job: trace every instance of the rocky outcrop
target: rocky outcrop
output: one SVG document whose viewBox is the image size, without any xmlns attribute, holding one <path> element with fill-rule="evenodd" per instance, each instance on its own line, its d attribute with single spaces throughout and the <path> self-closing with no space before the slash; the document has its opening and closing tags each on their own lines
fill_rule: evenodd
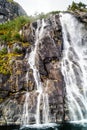
<svg viewBox="0 0 87 130">
<path fill-rule="evenodd" d="M 20 123 L 20 117 L 23 113 L 23 105 L 25 101 L 25 94 L 28 90 L 30 96 L 29 103 L 29 107 L 31 112 L 31 116 L 30 117 L 31 123 L 35 123 L 35 118 L 37 103 L 38 93 L 36 90 L 36 85 L 33 74 L 33 70 L 31 69 L 28 60 L 31 51 L 30 46 L 24 47 L 23 47 L 21 43 L 14 43 L 9 49 L 8 53 L 10 54 L 15 51 L 17 55 L 16 57 L 14 56 L 13 55 L 9 61 L 11 65 L 11 74 L 6 75 L 2 74 L 0 76 L 0 92 L 1 98 L 0 96 L 1 102 L 0 108 L 2 115 L 1 113 L 0 122 L 7 123 Z M 43 93 L 47 93 L 49 98 L 49 111 L 50 117 L 49 122 L 60 122 L 63 120 L 64 116 L 64 86 L 63 77 L 60 70 L 60 62 L 62 51 L 63 46 L 62 43 L 62 36 L 61 27 L 59 19 L 59 15 L 52 15 L 45 19 L 45 21 L 46 25 L 44 29 L 45 31 L 42 38 L 37 42 L 39 42 L 36 57 L 36 66 L 39 71 L 42 84 L 43 84 Z M 24 40 L 24 42 L 28 42 L 31 43 L 31 48 L 34 47 L 34 46 L 36 39 L 35 33 L 37 29 L 37 22 L 33 22 L 35 23 L 28 24 L 23 27 L 21 31 L 21 36 L 23 36 Z M 40 105 L 40 111 L 42 114 L 42 105 Z M 40 27 L 42 24 L 42 20 L 40 20 Z M 41 104 L 43 104 L 42 100 L 41 99 Z M 41 118 L 42 120 L 42 116 L 41 114 Z"/>
<path fill-rule="evenodd" d="M 34 78 L 33 71 L 30 66 L 28 61 L 31 51 L 34 49 L 36 40 L 36 31 L 38 26 L 38 22 L 37 21 L 31 24 L 27 24 L 21 29 L 20 33 L 23 38 L 25 45 L 24 45 L 20 42 L 15 43 L 15 44 L 10 46 L 8 50 L 8 45 L 6 46 L 2 43 L 3 46 L 1 47 L 2 49 L 6 47 L 7 49 L 7 56 L 9 63 L 9 67 L 11 71 L 12 72 L 7 74 L 1 73 L 0 76 L 0 122 L 1 124 L 8 123 L 18 123 L 20 124 L 22 122 L 23 108 L 24 103 L 26 98 L 26 94 L 28 91 L 29 95 L 28 103 L 29 109 L 30 123 L 35 123 L 36 110 L 37 104 L 37 100 L 39 93 L 38 94 L 36 83 Z M 67 116 L 68 112 L 67 106 L 65 102 L 66 102 L 66 96 L 65 85 L 63 77 L 60 69 L 61 65 L 60 63 L 62 56 L 63 44 L 62 35 L 62 31 L 59 18 L 59 14 L 55 14 L 57 15 L 51 15 L 47 18 L 45 20 L 46 25 L 44 28 L 44 32 L 42 36 L 38 41 L 39 43 L 36 52 L 35 65 L 39 72 L 42 85 L 43 85 L 43 95 L 44 93 L 48 95 L 49 103 L 49 113 L 50 119 L 49 117 L 49 122 L 61 122 L 65 120 L 69 120 Z M 43 105 L 43 99 L 41 96 L 40 113 L 40 118 L 42 121 Z M 42 23 L 42 20 L 40 20 L 39 31 L 40 31 Z M 85 22 L 81 15 L 79 15 L 83 20 L 83 22 Z M 26 42 L 28 42 L 28 46 L 27 47 Z M 14 55 L 10 54 L 14 52 Z M 10 58 L 8 58 L 9 54 Z M 76 13 L 75 16 L 77 17 Z"/>
<path fill-rule="evenodd" d="M 4 23 L 5 22 L 13 19 L 18 16 L 25 15 L 26 15 L 26 14 L 22 7 L 17 3 L 12 0 L 10 3 L 9 0 L 0 0 L 0 23 Z"/>
</svg>

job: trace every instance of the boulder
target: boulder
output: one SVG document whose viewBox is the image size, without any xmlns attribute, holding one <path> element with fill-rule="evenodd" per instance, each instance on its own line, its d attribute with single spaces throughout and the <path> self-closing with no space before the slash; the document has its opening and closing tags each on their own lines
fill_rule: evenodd
<svg viewBox="0 0 87 130">
<path fill-rule="evenodd" d="M 27 15 L 23 8 L 17 3 L 12 0 L 10 3 L 9 0 L 0 0 L 0 23 L 4 23 L 5 22 L 13 19 L 18 16 Z"/>
</svg>

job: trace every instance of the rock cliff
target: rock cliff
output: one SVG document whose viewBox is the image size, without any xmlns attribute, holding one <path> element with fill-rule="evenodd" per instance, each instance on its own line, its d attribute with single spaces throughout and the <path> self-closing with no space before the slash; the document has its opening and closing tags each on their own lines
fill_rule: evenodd
<svg viewBox="0 0 87 130">
<path fill-rule="evenodd" d="M 22 15 L 26 15 L 26 14 L 22 7 L 17 3 L 12 0 L 8 1 L 10 0 L 0 0 L 0 23 L 4 23 L 5 22 L 13 19 L 18 16 Z"/>
<path fill-rule="evenodd" d="M 5 124 L 7 122 L 13 122 L 17 123 L 21 122 L 19 120 L 21 115 L 23 111 L 23 106 L 25 99 L 25 94 L 28 90 L 31 96 L 31 99 L 29 104 L 31 108 L 32 113 L 35 114 L 36 108 L 35 108 L 37 103 L 36 103 L 35 99 L 37 98 L 38 94 L 36 91 L 36 84 L 34 79 L 33 72 L 28 62 L 29 55 L 31 51 L 30 47 L 34 46 L 35 42 L 35 34 L 37 27 L 38 22 L 33 22 L 35 23 L 28 24 L 23 27 L 21 31 L 21 34 L 23 38 L 24 36 L 24 41 L 31 43 L 31 46 L 23 47 L 21 42 L 13 44 L 9 49 L 7 55 L 11 55 L 10 59 L 9 60 L 10 63 L 9 68 L 11 71 L 11 73 L 5 74 L 0 74 L 0 85 L 1 113 L 1 123 L 4 119 Z M 64 84 L 62 75 L 60 69 L 60 64 L 59 62 L 61 58 L 63 46 L 62 43 L 62 36 L 60 23 L 59 19 L 59 15 L 57 14 L 58 15 L 53 15 L 48 18 L 45 19 L 46 24 L 47 24 L 45 33 L 43 37 L 39 42 L 40 42 L 38 48 L 36 60 L 36 65 L 39 71 L 40 75 L 41 81 L 43 84 L 44 88 L 44 92 L 46 92 L 49 96 L 50 116 L 51 117 L 50 122 L 56 122 L 61 121 L 63 120 L 64 112 L 64 103 L 63 105 L 64 99 L 63 101 L 64 95 Z M 17 55 L 12 55 L 12 50 L 14 54 L 14 52 L 15 47 L 16 48 L 20 51 L 15 54 Z M 31 120 L 31 123 L 35 123 L 34 116 L 33 116 Z M 13 116 L 13 120 L 12 118 L 12 114 L 8 113 L 11 111 L 14 114 L 15 112 L 15 116 Z M 2 44 L 1 49 L 5 48 L 5 44 Z M 15 102 L 15 108 L 12 108 L 12 104 L 13 106 Z M 42 20 L 40 20 L 40 27 L 42 23 Z M 2 106 L 3 108 L 5 105 L 5 107 L 2 111 Z"/>
<path fill-rule="evenodd" d="M 0 53 L 1 57 L 0 61 L 2 65 L 1 64 L 0 71 L 0 122 L 1 124 L 18 123 L 20 124 L 22 122 L 21 115 L 23 115 L 23 107 L 26 97 L 26 92 L 29 92 L 30 97 L 29 98 L 29 102 L 28 102 L 30 114 L 30 123 L 35 123 L 35 116 L 38 93 L 36 90 L 36 83 L 34 78 L 33 71 L 30 66 L 29 62 L 28 62 L 30 54 L 32 50 L 35 46 L 36 38 L 36 32 L 38 25 L 38 21 L 35 22 L 26 24 L 26 25 L 21 28 L 20 33 L 20 37 L 22 37 L 21 41 L 16 41 L 15 40 L 13 44 L 5 41 L 0 41 Z M 49 112 L 50 118 L 49 122 L 61 122 L 65 120 L 69 120 L 67 115 L 68 111 L 67 107 L 65 103 L 66 97 L 65 85 L 62 74 L 60 68 L 60 63 L 62 56 L 63 45 L 62 30 L 59 18 L 62 15 L 56 14 L 52 15 L 49 15 L 45 20 L 46 26 L 44 27 L 44 31 L 43 35 L 39 41 L 38 40 L 39 43 L 37 47 L 35 62 L 35 64 L 39 72 L 41 81 L 43 85 L 43 93 L 47 93 L 49 98 Z M 0 14 L 3 16 L 4 22 L 4 17 L 7 19 L 12 19 L 16 16 L 18 16 L 26 13 L 22 11 L 20 11 L 19 5 L 15 7 L 13 3 L 9 3 L 4 0 L 6 2 L 5 5 L 1 0 L 0 4 L 4 4 L 1 9 L 5 8 L 5 10 L 5 12 Z M 77 12 L 72 13 L 72 12 L 68 12 L 75 16 L 79 21 L 85 23 L 86 26 L 87 24 L 87 13 Z M 39 30 L 41 29 L 42 21 L 43 20 L 39 20 Z M 40 104 L 40 113 L 42 113 L 42 106 L 43 104 Z M 9 5 L 10 6 L 9 10 L 6 9 Z M 14 13 L 14 15 L 12 15 L 12 10 Z M 41 121 L 42 119 L 42 114 L 41 115 Z M 41 98 L 41 103 L 42 103 L 42 99 Z M 16 10 L 14 9 L 19 8 Z"/>
</svg>

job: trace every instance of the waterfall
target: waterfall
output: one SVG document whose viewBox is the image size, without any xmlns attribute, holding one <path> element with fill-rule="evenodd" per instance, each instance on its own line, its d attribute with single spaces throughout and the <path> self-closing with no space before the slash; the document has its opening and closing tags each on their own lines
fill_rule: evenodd
<svg viewBox="0 0 87 130">
<path fill-rule="evenodd" d="M 63 14 L 61 12 L 60 16 L 60 20 L 62 28 L 63 40 L 64 47 L 62 60 L 61 63 L 61 71 L 64 77 L 64 79 L 66 87 L 66 99 L 67 97 L 66 103 L 68 107 L 69 111 L 69 117 L 71 121 L 83 121 L 87 120 L 87 32 L 83 24 L 78 21 L 73 15 L 67 13 Z"/>
<path fill-rule="evenodd" d="M 41 23 L 40 19 L 37 23 L 38 25 L 37 24 L 36 35 L 35 47 L 33 49 L 32 47 L 32 52 L 30 54 L 28 62 L 29 63 L 31 68 L 33 71 L 33 75 L 35 80 L 36 86 L 38 91 L 41 92 L 42 90 L 42 84 L 40 78 L 39 72 L 36 66 L 36 62 L 39 62 L 35 60 L 38 60 L 38 51 L 37 53 L 38 49 L 39 43 L 43 35 L 44 29 L 45 25 L 46 26 L 43 18 L 42 23 Z"/>
<path fill-rule="evenodd" d="M 41 123 L 40 113 L 40 109 L 41 99 L 43 95 L 43 103 L 42 102 L 43 106 L 43 110 L 42 115 L 44 115 L 43 121 L 42 122 L 44 123 L 48 123 L 48 118 L 47 120 L 48 116 L 46 113 L 47 110 L 48 112 L 46 105 L 48 105 L 46 101 L 48 100 L 47 95 L 46 96 L 47 97 L 44 97 L 45 95 L 43 93 L 43 86 L 40 79 L 40 75 L 38 70 L 36 66 L 37 60 L 38 62 L 37 56 L 38 58 L 38 49 L 40 41 L 42 38 L 45 32 L 44 26 L 45 28 L 46 24 L 44 21 L 44 19 L 41 20 L 43 21 L 39 21 L 37 22 L 38 26 L 37 24 L 36 37 L 35 46 L 32 50 L 31 54 L 30 52 L 29 60 L 28 60 L 32 70 L 33 70 L 33 74 L 35 81 L 37 89 L 38 94 L 37 101 L 36 116 L 36 124 L 40 124 Z"/>
<path fill-rule="evenodd" d="M 45 93 L 43 95 L 43 105 L 44 103 L 43 108 L 43 123 L 49 123 L 49 104 L 48 95 L 49 94 Z"/>
<path fill-rule="evenodd" d="M 29 105 L 28 107 L 29 101 L 29 93 L 27 92 L 25 96 L 25 102 L 23 106 L 23 111 L 22 120 L 23 124 L 22 122 L 23 125 L 28 125 L 29 123 L 29 110 L 28 109 Z"/>
<path fill-rule="evenodd" d="M 37 66 L 38 66 L 39 59 L 38 56 L 38 51 L 39 45 L 41 41 L 41 40 L 43 37 L 46 30 L 45 29 L 46 24 L 43 18 L 42 20 L 38 20 L 37 23 L 37 28 L 35 34 L 36 38 L 35 36 L 35 43 L 33 48 L 32 46 L 32 50 L 29 56 L 28 61 L 29 64 L 31 69 L 33 70 L 33 75 L 35 82 L 37 97 L 36 113 L 35 117 L 35 121 L 37 125 L 41 124 L 42 123 L 48 123 L 49 121 L 48 122 L 49 118 L 48 119 L 49 115 L 49 109 L 48 111 L 49 107 L 48 94 L 44 92 L 43 85 L 41 81 L 39 71 Z M 23 118 L 24 120 L 23 124 L 26 125 L 24 124 L 29 124 L 29 115 L 30 117 L 28 110 L 29 112 L 28 107 L 29 101 L 28 97 L 29 99 L 29 92 L 24 96 L 26 97 L 25 100 L 23 111 L 24 115 L 25 114 Z M 28 82 L 28 73 L 27 71 L 26 78 L 27 84 Z M 42 105 L 43 106 L 41 111 L 40 105 L 41 106 Z"/>
</svg>

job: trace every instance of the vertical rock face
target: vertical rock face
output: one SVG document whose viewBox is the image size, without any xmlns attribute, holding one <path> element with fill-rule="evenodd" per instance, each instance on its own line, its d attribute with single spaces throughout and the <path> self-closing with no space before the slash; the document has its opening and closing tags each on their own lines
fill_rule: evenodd
<svg viewBox="0 0 87 130">
<path fill-rule="evenodd" d="M 48 94 L 49 106 L 49 122 L 62 122 L 64 117 L 64 83 L 60 68 L 60 63 L 62 52 L 63 47 L 62 42 L 62 34 L 61 27 L 59 19 L 59 15 L 52 15 L 45 19 L 46 26 L 44 28 L 45 31 L 42 35 L 41 39 L 38 40 L 38 44 L 36 53 L 35 64 L 39 72 L 41 81 L 43 85 L 43 93 L 44 93 Z M 29 101 L 28 103 L 30 115 L 30 123 L 35 123 L 35 115 L 37 104 L 38 93 L 36 90 L 36 84 L 34 80 L 33 71 L 30 67 L 28 60 L 31 50 L 29 47 L 25 49 L 25 55 L 24 55 L 17 57 L 10 61 L 12 66 L 12 74 L 6 76 L 1 74 L 0 77 L 0 90 L 1 102 L 0 109 L 1 113 L 0 118 L 0 122 L 5 123 L 21 123 L 21 116 L 23 113 L 23 105 L 26 99 L 25 94 L 28 90 L 29 94 Z M 35 34 L 38 24 L 37 22 L 36 22 L 29 25 L 25 25 L 22 30 L 22 34 L 25 39 L 25 41 L 27 41 L 31 43 L 31 48 L 35 46 L 36 37 Z M 40 117 L 42 120 L 42 110 L 43 104 L 40 104 L 40 111 L 41 117 Z M 40 20 L 40 29 L 42 24 L 42 20 Z M 21 48 L 21 51 L 23 51 L 23 48 Z"/>
<path fill-rule="evenodd" d="M 43 82 L 45 91 L 48 93 L 49 97 L 49 104 L 50 118 L 51 122 L 58 122 L 63 120 L 64 112 L 63 104 L 64 90 L 63 78 L 60 69 L 60 63 L 62 48 L 62 42 L 61 31 L 61 27 L 59 21 L 59 16 L 58 15 L 52 16 L 44 22 L 48 23 L 47 24 L 46 28 L 46 32 L 44 33 L 43 37 L 40 42 L 42 43 L 39 43 L 38 52 L 39 63 L 38 68 L 41 76 L 42 82 Z"/>
<path fill-rule="evenodd" d="M 43 114 L 43 110 L 49 106 L 49 111 L 47 109 L 48 122 L 62 122 L 65 118 L 65 120 L 69 120 L 68 113 L 69 115 L 69 111 L 66 104 L 64 104 L 68 101 L 65 99 L 66 95 L 65 90 L 65 85 L 64 81 L 63 76 L 60 69 L 61 65 L 60 62 L 61 62 L 63 46 L 62 33 L 62 31 L 58 14 L 54 15 L 51 15 L 47 18 L 44 21 L 45 25 L 42 30 L 42 21 L 44 20 L 39 20 L 39 27 L 37 21 L 33 23 L 25 25 L 22 29 L 21 31 L 21 35 L 23 36 L 25 42 L 29 42 L 30 46 L 23 45 L 19 42 L 20 43 L 15 43 L 12 47 L 12 44 L 9 51 L 8 46 L 8 45 L 3 42 L 1 43 L 0 47 L 1 51 L 3 48 L 7 48 L 8 56 L 7 54 L 5 58 L 4 56 L 4 61 L 8 59 L 7 65 L 9 66 L 4 66 L 4 70 L 7 67 L 11 72 L 10 74 L 5 72 L 6 73 L 0 73 L 0 124 L 9 123 L 17 123 L 21 124 L 26 117 L 26 113 L 29 116 L 25 124 L 29 122 L 30 123 L 36 123 L 36 114 L 37 104 L 39 104 L 39 112 L 41 123 L 43 123 L 43 117 L 45 118 Z M 29 63 L 29 58 L 32 50 L 33 51 L 34 51 L 36 44 L 35 46 L 36 41 L 38 42 L 37 47 L 35 53 L 35 62 L 33 66 L 33 68 L 37 70 L 37 76 L 39 72 L 39 77 L 41 84 L 42 82 L 43 90 L 42 95 L 38 96 L 40 94 L 37 90 L 37 84 L 35 81 L 35 76 L 33 75 L 33 71 Z M 86 14 L 82 15 L 75 15 L 81 22 L 85 22 L 85 26 L 87 22 L 87 20 Z M 68 32 L 67 33 L 67 39 L 69 43 L 70 41 L 70 36 Z M 19 53 L 13 55 L 10 53 L 15 50 Z M 84 35 L 85 39 L 82 39 L 83 43 L 84 44 L 86 40 L 86 35 Z M 69 54 L 69 59 L 73 61 L 72 58 L 74 58 L 70 55 Z M 71 52 L 75 53 L 71 47 L 70 49 Z M 79 80 L 78 84 L 81 84 L 81 80 Z M 77 75 L 76 80 L 80 79 Z M 76 69 L 74 73 L 78 74 Z M 37 30 L 38 28 L 38 35 L 36 35 Z M 47 101 L 44 106 L 45 99 Z M 0 4 L 3 4 L 2 0 Z M 33 61 L 33 56 L 31 58 Z M 1 60 L 3 61 L 3 56 Z M 65 63 L 67 65 L 68 65 L 66 61 Z M 76 63 L 76 62 L 74 64 L 78 65 Z M 75 67 L 72 68 L 75 69 Z M 65 27 L 66 29 L 66 24 Z M 27 97 L 25 96 L 28 95 Z M 46 115 L 46 110 L 45 113 Z M 25 107 L 25 111 L 24 110 Z M 49 116 L 48 115 L 49 112 Z"/>
<path fill-rule="evenodd" d="M 17 3 L 13 1 L 9 2 L 9 0 L 0 0 L 0 23 L 3 23 L 9 20 L 11 20 L 16 17 L 18 16 L 25 15 L 26 15 L 26 14 L 22 7 Z"/>
</svg>

